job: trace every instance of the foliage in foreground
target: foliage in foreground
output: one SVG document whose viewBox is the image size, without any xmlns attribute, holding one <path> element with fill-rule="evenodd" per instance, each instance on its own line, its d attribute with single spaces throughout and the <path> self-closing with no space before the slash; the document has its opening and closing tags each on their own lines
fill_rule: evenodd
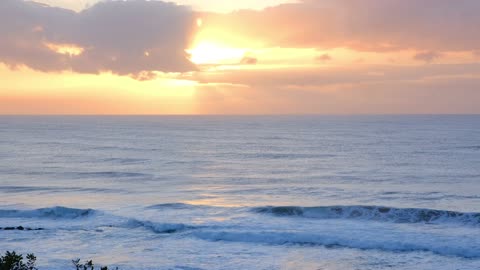
<svg viewBox="0 0 480 270">
<path fill-rule="evenodd" d="M 75 259 L 77 260 L 72 260 L 72 262 L 76 268 L 76 270 L 95 270 L 94 265 L 92 261 L 92 260 L 87 261 L 83 264 L 80 263 L 80 259 Z M 108 270 L 110 269 L 106 266 L 102 267 L 100 267 L 100 270 Z M 115 270 L 118 270 L 118 268 L 115 268 Z"/>
<path fill-rule="evenodd" d="M 14 250 L 13 252 L 7 251 L 4 256 L 0 256 L 0 270 L 39 270 L 36 266 L 36 258 L 33 254 L 29 254 L 24 258 L 22 254 L 17 254 Z M 96 270 L 95 266 L 92 260 L 89 260 L 84 263 L 80 263 L 80 259 L 75 260 L 71 260 L 76 270 Z M 98 268 L 100 270 L 108 270 L 110 269 L 106 266 Z M 118 268 L 113 269 L 118 270 Z"/>
<path fill-rule="evenodd" d="M 36 257 L 32 254 L 27 254 L 25 262 L 23 256 L 24 255 L 18 254 L 17 255 L 15 251 L 11 252 L 7 251 L 4 256 L 0 257 L 0 270 L 37 270 L 36 266 L 35 265 L 36 261 Z"/>
</svg>

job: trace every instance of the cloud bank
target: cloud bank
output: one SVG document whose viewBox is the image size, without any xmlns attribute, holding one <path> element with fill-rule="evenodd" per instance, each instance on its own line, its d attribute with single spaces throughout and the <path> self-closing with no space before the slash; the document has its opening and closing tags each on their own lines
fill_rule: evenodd
<svg viewBox="0 0 480 270">
<path fill-rule="evenodd" d="M 354 67 L 329 67 L 258 70 L 224 71 L 220 74 L 195 74 L 192 79 L 201 82 L 197 96 L 199 106 L 198 110 L 202 113 L 265 114 L 306 114 L 396 114 L 400 113 L 421 114 L 452 113 L 479 113 L 480 95 L 480 63 L 469 64 L 436 64 L 412 66 L 408 65 L 365 65 Z"/>
<path fill-rule="evenodd" d="M 195 18 L 193 12 L 187 7 L 156 1 L 108 1 L 99 3 L 78 13 L 65 9 L 51 7 L 42 4 L 20 0 L 1 0 L 0 5 L 0 61 L 11 67 L 26 66 L 36 70 L 47 72 L 69 70 L 81 73 L 96 73 L 107 71 L 121 75 L 130 75 L 138 79 L 149 79 L 153 71 L 170 72 L 183 72 L 195 70 L 195 65 L 190 62 L 186 50 L 195 29 Z"/>
<path fill-rule="evenodd" d="M 462 66 L 450 67 L 454 70 L 453 74 L 445 70 L 449 67 L 426 65 L 416 71 L 401 67 L 397 70 L 385 68 L 385 76 L 366 76 L 363 70 L 340 70 L 324 72 L 318 71 L 309 73 L 307 80 L 303 81 L 303 74 L 297 73 L 286 77 L 272 72 L 262 74 L 257 77 L 250 74 L 235 75 L 230 73 L 230 83 L 222 82 L 214 84 L 205 82 L 197 91 L 198 109 L 199 113 L 215 114 L 228 112 L 234 114 L 402 114 L 406 113 L 413 114 L 464 113 L 468 114 L 479 113 L 480 93 L 479 89 L 480 81 L 479 68 Z M 461 70 L 466 68 L 473 68 L 478 75 L 464 75 Z M 329 77 L 334 78 L 322 80 Z"/>
<path fill-rule="evenodd" d="M 214 25 L 222 25 L 234 33 L 251 37 L 272 46 L 321 48 L 325 49 L 343 47 L 365 51 L 389 51 L 407 49 L 412 49 L 420 51 L 467 51 L 480 49 L 480 37 L 478 33 L 480 1 L 476 0 L 387 0 L 304 0 L 297 3 L 279 5 L 259 11 L 243 10 L 227 14 L 210 14 L 204 23 Z"/>
</svg>

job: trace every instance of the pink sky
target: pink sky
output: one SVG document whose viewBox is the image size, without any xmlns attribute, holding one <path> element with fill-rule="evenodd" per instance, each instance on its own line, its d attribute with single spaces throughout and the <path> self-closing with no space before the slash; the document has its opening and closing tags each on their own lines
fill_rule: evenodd
<svg viewBox="0 0 480 270">
<path fill-rule="evenodd" d="M 44 0 L 40 3 L 18 0 L 1 0 L 0 5 L 0 90 L 0 114 L 303 114 L 480 113 L 480 37 L 478 33 L 480 2 L 475 0 L 386 0 L 222 1 L 178 1 L 171 3 L 156 1 L 93 1 Z"/>
</svg>

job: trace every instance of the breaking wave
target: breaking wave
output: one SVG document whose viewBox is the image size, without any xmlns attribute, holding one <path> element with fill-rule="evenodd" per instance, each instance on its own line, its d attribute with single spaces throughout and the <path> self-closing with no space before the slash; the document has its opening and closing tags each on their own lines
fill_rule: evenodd
<svg viewBox="0 0 480 270">
<path fill-rule="evenodd" d="M 81 209 L 71 208 L 56 206 L 57 207 L 35 209 L 33 210 L 0 210 L 0 218 L 42 218 L 65 219 L 70 219 L 83 218 L 88 217 L 94 215 L 98 211 L 91 209 Z"/>
<path fill-rule="evenodd" d="M 127 227 L 134 228 L 143 227 L 155 233 L 166 234 L 171 234 L 180 232 L 188 230 L 195 229 L 196 227 L 180 223 L 159 223 L 147 221 L 142 221 L 134 219 L 132 219 L 127 222 Z"/>
<path fill-rule="evenodd" d="M 101 231 L 106 227 L 114 227 L 120 229 L 140 229 L 156 234 L 178 234 L 182 237 L 193 237 L 201 240 L 213 241 L 238 242 L 269 245 L 299 245 L 349 248 L 395 252 L 430 252 L 441 255 L 468 258 L 480 258 L 480 242 L 474 237 L 470 237 L 471 233 L 477 236 L 476 227 L 453 228 L 447 227 L 442 229 L 446 233 L 440 233 L 421 230 L 412 230 L 408 227 L 377 223 L 370 226 L 354 221 L 341 221 L 341 219 L 372 220 L 385 222 L 424 223 L 437 223 L 448 222 L 479 225 L 480 213 L 468 213 L 440 210 L 405 208 L 394 208 L 375 206 L 338 206 L 304 207 L 291 206 L 281 207 L 232 208 L 232 210 L 255 215 L 240 223 L 238 219 L 233 222 L 224 221 L 196 224 L 169 222 L 167 214 L 164 221 L 159 222 L 109 214 L 98 210 L 70 208 L 57 206 L 32 210 L 0 210 L 0 218 L 33 218 L 60 219 L 63 225 L 72 225 L 62 220 L 93 217 L 95 219 L 80 220 L 81 224 L 76 224 L 72 227 L 59 227 L 63 230 L 92 230 Z M 40 230 L 52 230 L 50 225 L 39 227 L 5 224 L 0 229 L 21 231 Z M 326 219 L 339 219 L 341 222 L 332 222 L 337 226 L 331 226 L 330 221 L 325 224 L 313 222 L 305 228 L 301 220 L 294 217 Z M 188 208 L 194 210 L 207 206 L 195 206 L 179 203 L 153 205 L 154 208 L 171 208 L 177 210 Z M 267 216 L 267 220 L 258 220 L 258 213 L 289 217 L 288 222 L 277 223 L 274 219 Z M 424 225 L 418 227 L 425 229 Z"/>
<path fill-rule="evenodd" d="M 477 226 L 480 226 L 480 213 L 467 213 L 452 211 L 415 208 L 398 208 L 378 206 L 328 206 L 310 207 L 288 206 L 270 206 L 254 208 L 254 212 L 270 214 L 277 216 L 294 216 L 310 218 L 325 219 L 346 219 L 369 220 L 384 222 L 403 223 L 430 223 L 434 224 L 445 223 L 452 223 Z"/>
</svg>

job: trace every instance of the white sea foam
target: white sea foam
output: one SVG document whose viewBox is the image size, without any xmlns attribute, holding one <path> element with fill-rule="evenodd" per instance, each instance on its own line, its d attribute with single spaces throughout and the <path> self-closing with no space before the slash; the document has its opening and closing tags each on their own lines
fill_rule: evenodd
<svg viewBox="0 0 480 270">
<path fill-rule="evenodd" d="M 276 231 L 203 231 L 201 230 L 192 232 L 195 236 L 205 240 L 214 241 L 240 242 L 251 243 L 279 245 L 286 245 L 291 244 L 296 245 L 338 247 L 373 250 L 379 250 L 393 252 L 430 252 L 441 255 L 448 256 L 455 256 L 467 258 L 480 258 L 480 242 L 476 241 L 470 242 L 465 239 L 443 238 L 429 237 L 428 235 L 414 234 L 400 234 L 397 232 L 393 232 L 394 235 L 386 235 L 376 232 L 370 232 L 363 235 L 339 230 L 334 233 L 330 230 L 323 232 L 306 232 Z M 350 228 L 351 231 L 356 228 Z"/>
</svg>

